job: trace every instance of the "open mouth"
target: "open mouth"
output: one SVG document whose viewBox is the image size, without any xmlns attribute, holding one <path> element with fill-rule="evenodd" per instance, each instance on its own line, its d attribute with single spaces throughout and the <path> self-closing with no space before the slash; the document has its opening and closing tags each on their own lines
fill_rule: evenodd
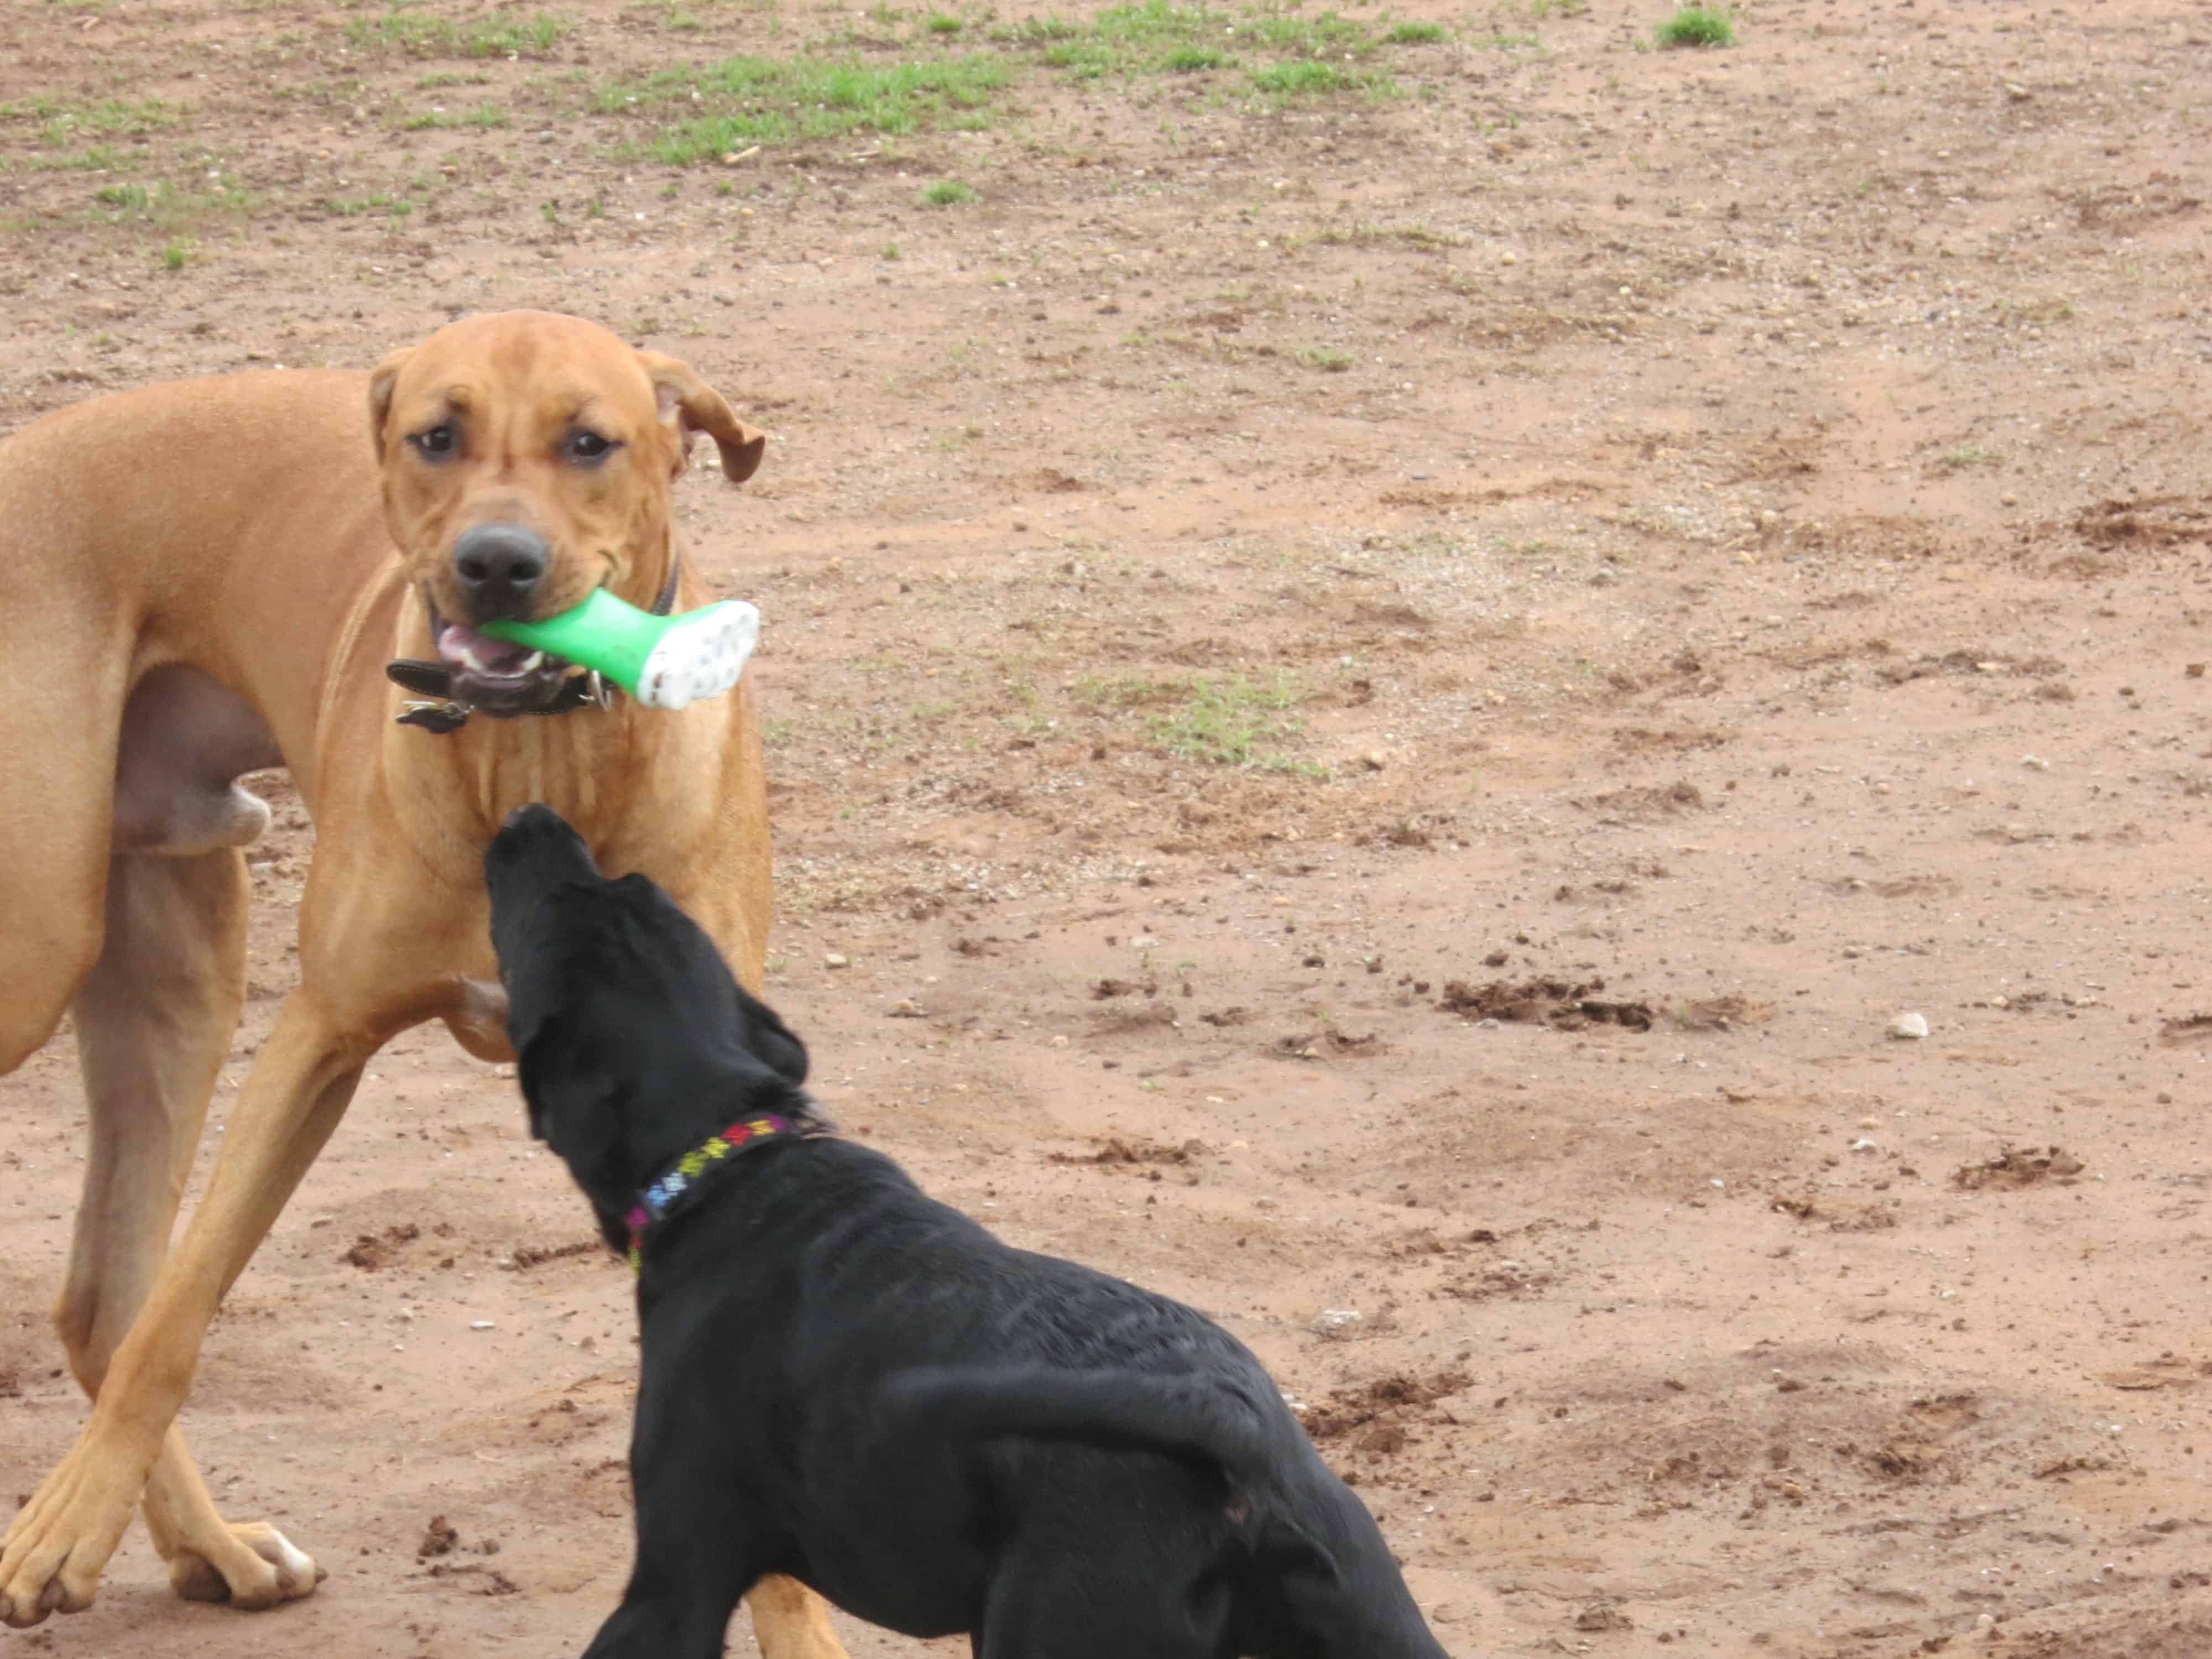
<svg viewBox="0 0 2212 1659">
<path fill-rule="evenodd" d="M 551 705 L 570 677 L 585 671 L 565 659 L 484 635 L 465 626 L 433 617 L 434 641 L 439 657 L 453 669 L 452 697 L 486 714 L 522 713 Z"/>
</svg>

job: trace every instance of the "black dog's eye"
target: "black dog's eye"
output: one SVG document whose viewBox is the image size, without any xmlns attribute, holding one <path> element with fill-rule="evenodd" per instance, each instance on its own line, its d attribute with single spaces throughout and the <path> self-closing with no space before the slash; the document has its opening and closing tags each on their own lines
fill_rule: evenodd
<svg viewBox="0 0 2212 1659">
<path fill-rule="evenodd" d="M 589 464 L 600 461 L 619 445 L 594 432 L 580 428 L 571 433 L 564 441 L 563 452 L 570 459 Z"/>
<path fill-rule="evenodd" d="M 450 425 L 441 423 L 420 433 L 410 434 L 407 441 L 420 454 L 430 458 L 438 458 L 450 453 L 455 446 L 455 433 Z"/>
</svg>

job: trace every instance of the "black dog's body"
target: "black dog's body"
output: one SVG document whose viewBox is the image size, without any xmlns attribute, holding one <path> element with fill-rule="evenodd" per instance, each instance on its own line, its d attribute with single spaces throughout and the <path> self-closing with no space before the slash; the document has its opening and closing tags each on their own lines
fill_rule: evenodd
<svg viewBox="0 0 2212 1659">
<path fill-rule="evenodd" d="M 702 1659 L 720 1655 L 733 1604 L 760 1575 L 786 1572 L 864 1620 L 918 1637 L 969 1632 L 984 1659 L 1443 1659 L 1366 1509 L 1322 1464 L 1249 1351 L 1192 1310 L 1075 1264 L 1012 1249 L 922 1192 L 886 1157 L 828 1134 L 768 1139 L 724 1160 L 695 1203 L 648 1235 L 640 1282 L 642 1370 L 632 1451 L 639 1555 L 623 1603 L 602 1628 L 586 1659 Z M 535 807 L 516 816 L 488 855 L 493 923 L 533 1127 L 568 1163 L 616 1244 L 639 1188 L 725 1124 L 763 1111 L 818 1125 L 804 1090 L 805 1050 L 769 1011 L 738 988 L 709 940 L 644 878 L 605 881 L 560 819 Z"/>
</svg>

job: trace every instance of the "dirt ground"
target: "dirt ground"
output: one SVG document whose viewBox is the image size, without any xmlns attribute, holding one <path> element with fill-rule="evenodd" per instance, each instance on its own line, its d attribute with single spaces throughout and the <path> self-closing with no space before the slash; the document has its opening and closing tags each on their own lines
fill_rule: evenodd
<svg viewBox="0 0 2212 1659">
<path fill-rule="evenodd" d="M 812 1045 L 828 1109 L 1012 1240 L 1089 1261 L 1196 1303 L 1254 1346 L 1378 1515 L 1453 1653 L 2182 1659 L 2212 1652 L 2212 1367 L 2207 823 L 2212 803 L 2212 313 L 2206 247 L 2212 7 L 2184 0 L 1753 3 L 1729 50 L 1651 51 L 1662 7 L 1601 0 L 1478 11 L 1212 13 L 1219 53 L 1085 79 L 1028 16 L 703 1 L 374 11 L 267 0 L 16 0 L 0 14 L 0 422 L 155 378 L 375 358 L 464 311 L 538 305 L 586 313 L 697 365 L 775 440 L 744 492 L 695 472 L 681 508 L 711 575 L 761 605 L 781 907 L 770 993 Z M 276 1521 L 331 1571 L 314 1598 L 264 1616 L 174 1602 L 135 1530 L 90 1613 L 0 1641 L 5 1653 L 424 1659 L 580 1650 L 626 1571 L 629 1281 L 525 1125 L 511 1080 L 424 1030 L 396 1042 L 216 1326 L 185 1422 L 228 1510 Z M 66 1031 L 0 1087 L 0 1496 L 28 1490 L 84 1419 L 46 1322 L 73 1206 L 83 1115 Z M 649 71 L 805 52 L 870 64 L 981 53 L 1007 78 L 956 122 L 764 143 L 677 166 L 638 151 L 691 100 Z M 275 777 L 249 1013 L 216 1121 L 281 997 L 309 828 Z M 1355 84 L 1295 96 L 1255 79 L 1295 30 Z M 856 1657 L 921 1646 L 851 1625 Z"/>
</svg>

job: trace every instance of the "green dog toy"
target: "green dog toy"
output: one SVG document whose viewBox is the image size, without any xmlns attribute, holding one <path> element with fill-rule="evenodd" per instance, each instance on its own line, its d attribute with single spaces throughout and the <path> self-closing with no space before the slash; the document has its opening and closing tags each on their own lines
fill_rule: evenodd
<svg viewBox="0 0 2212 1659">
<path fill-rule="evenodd" d="M 495 621 L 483 624 L 483 634 L 547 653 L 599 672 L 647 707 L 672 710 L 727 691 L 735 685 L 757 641 L 761 617 L 755 605 L 741 600 L 724 600 L 675 616 L 663 617 L 637 609 L 602 587 L 575 608 L 540 622 Z"/>
</svg>

